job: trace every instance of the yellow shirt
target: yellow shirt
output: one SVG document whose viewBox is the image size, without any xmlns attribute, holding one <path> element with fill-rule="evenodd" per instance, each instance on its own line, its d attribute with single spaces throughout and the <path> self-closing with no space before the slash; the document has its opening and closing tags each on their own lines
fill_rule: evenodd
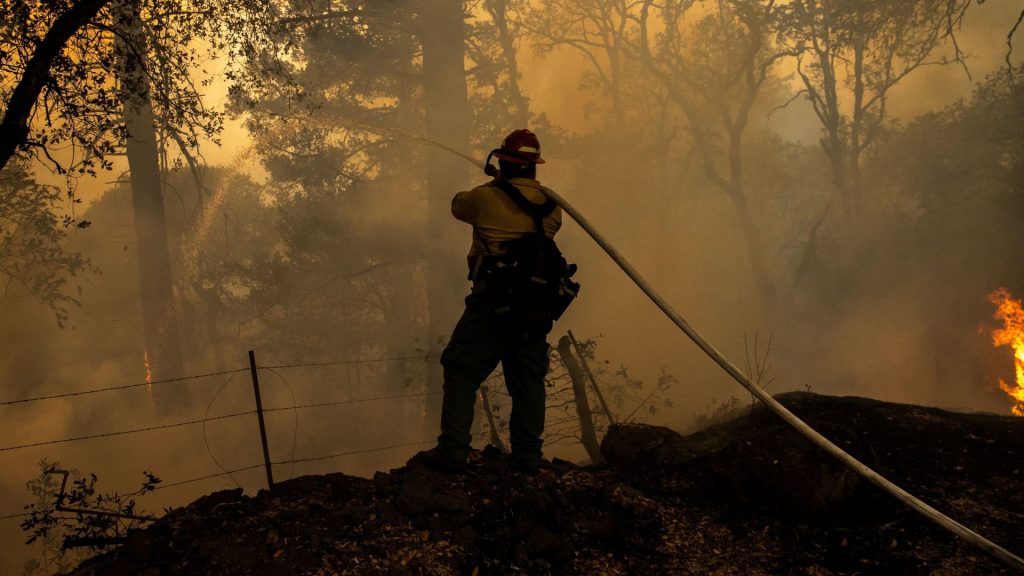
<svg viewBox="0 0 1024 576">
<path fill-rule="evenodd" d="M 478 255 L 498 255 L 504 252 L 501 245 L 505 241 L 517 238 L 536 229 L 535 220 L 520 208 L 506 193 L 496 186 L 488 183 L 467 191 L 457 193 L 452 200 L 452 213 L 456 218 L 473 226 L 473 240 L 468 257 L 471 269 Z M 540 205 L 546 201 L 543 188 L 537 180 L 525 178 L 512 178 L 508 181 L 515 185 L 523 194 L 527 200 Z M 561 208 L 556 206 L 543 220 L 544 233 L 549 237 L 553 238 L 561 226 L 562 214 Z"/>
</svg>

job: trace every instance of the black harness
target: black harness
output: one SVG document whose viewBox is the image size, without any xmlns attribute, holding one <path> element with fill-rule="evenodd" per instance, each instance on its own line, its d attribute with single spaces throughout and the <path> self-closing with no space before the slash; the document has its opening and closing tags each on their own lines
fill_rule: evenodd
<svg viewBox="0 0 1024 576">
<path fill-rule="evenodd" d="M 491 183 L 504 192 L 519 208 L 533 219 L 536 230 L 503 243 L 504 253 L 499 255 L 489 255 L 478 258 L 469 277 L 473 280 L 482 279 L 493 299 L 495 318 L 509 327 L 510 333 L 524 335 L 549 333 L 553 322 L 559 318 L 578 293 L 579 284 L 570 279 L 576 270 L 576 265 L 567 263 L 553 239 L 545 234 L 543 219 L 553 211 L 557 204 L 549 198 L 542 204 L 531 203 L 515 185 L 498 176 Z"/>
<path fill-rule="evenodd" d="M 550 214 L 557 205 L 554 201 L 549 198 L 545 197 L 545 202 L 541 204 L 537 204 L 530 202 L 516 186 L 503 178 L 499 177 L 493 180 L 492 184 L 499 188 L 515 202 L 517 206 L 533 218 L 536 224 L 538 233 L 544 234 L 543 218 Z"/>
<path fill-rule="evenodd" d="M 547 216 L 557 207 L 557 203 L 545 196 L 545 203 L 539 204 L 533 203 L 525 197 L 518 187 L 500 176 L 496 176 L 491 184 L 503 191 L 519 208 L 534 220 L 535 228 L 534 232 L 542 237 L 546 237 L 543 220 Z M 488 253 L 477 257 L 474 261 L 470 263 L 469 280 L 476 281 L 482 272 L 489 272 L 499 265 L 502 256 Z"/>
</svg>

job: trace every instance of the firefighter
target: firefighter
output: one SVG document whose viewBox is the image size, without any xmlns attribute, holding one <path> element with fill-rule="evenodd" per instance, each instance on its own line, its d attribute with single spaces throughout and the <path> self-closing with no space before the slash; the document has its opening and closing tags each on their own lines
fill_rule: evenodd
<svg viewBox="0 0 1024 576">
<path fill-rule="evenodd" d="M 510 133 L 492 154 L 497 158 L 500 171 L 494 181 L 454 195 L 451 212 L 455 218 L 472 225 L 472 243 L 468 256 L 472 288 L 465 300 L 465 309 L 441 357 L 444 374 L 441 432 L 432 458 L 443 467 L 453 469 L 464 467 L 469 452 L 475 400 L 479 386 L 501 362 L 512 406 L 509 423 L 512 463 L 519 470 L 532 471 L 540 464 L 545 414 L 545 379 L 549 366 L 547 335 L 551 328 L 550 321 L 524 326 L 521 312 L 508 313 L 508 303 L 503 301 L 494 268 L 499 267 L 510 242 L 534 231 L 552 239 L 561 226 L 561 209 L 547 199 L 536 177 L 536 166 L 545 162 L 541 156 L 539 140 L 533 132 L 521 128 Z M 526 212 L 506 189 L 511 184 L 520 193 L 519 202 L 527 201 L 533 215 Z M 534 207 L 545 207 L 546 214 L 536 214 Z"/>
</svg>

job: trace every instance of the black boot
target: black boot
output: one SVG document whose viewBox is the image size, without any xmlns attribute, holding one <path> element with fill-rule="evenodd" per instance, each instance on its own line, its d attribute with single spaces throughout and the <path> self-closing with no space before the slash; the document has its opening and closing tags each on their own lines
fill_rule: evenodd
<svg viewBox="0 0 1024 576">
<path fill-rule="evenodd" d="M 429 450 L 420 452 L 415 455 L 409 460 L 408 465 L 412 466 L 419 465 L 425 466 L 433 469 L 448 472 L 460 472 L 465 470 L 467 466 L 467 459 L 438 447 L 435 447 Z"/>
</svg>

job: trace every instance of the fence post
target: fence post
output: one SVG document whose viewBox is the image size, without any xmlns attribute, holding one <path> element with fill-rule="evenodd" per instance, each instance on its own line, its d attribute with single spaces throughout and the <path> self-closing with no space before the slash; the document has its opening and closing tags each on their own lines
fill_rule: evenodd
<svg viewBox="0 0 1024 576">
<path fill-rule="evenodd" d="M 483 407 L 488 423 L 490 430 L 490 438 L 489 442 L 503 452 L 507 452 L 508 450 L 498 433 L 493 412 L 490 404 L 488 387 L 485 385 L 481 385 L 479 391 Z"/>
<path fill-rule="evenodd" d="M 604 463 L 593 422 L 592 412 L 587 398 L 583 371 L 577 360 L 572 353 L 570 339 L 566 336 L 562 336 L 559 341 L 556 349 L 569 374 L 573 390 L 576 409 L 580 424 L 580 436 L 581 442 L 591 459 L 592 464 L 599 465 Z"/>
<path fill-rule="evenodd" d="M 611 424 L 617 423 L 615 419 L 612 415 L 606 402 L 587 363 L 582 350 L 571 330 L 566 332 L 571 341 L 584 371 L 586 374 L 596 394 L 606 416 Z"/>
<path fill-rule="evenodd" d="M 274 486 L 271 461 L 269 455 L 268 443 L 266 432 L 256 364 L 254 350 L 248 352 L 255 399 L 256 409 L 258 418 L 264 459 L 267 478 L 268 490 L 273 490 Z"/>
</svg>

